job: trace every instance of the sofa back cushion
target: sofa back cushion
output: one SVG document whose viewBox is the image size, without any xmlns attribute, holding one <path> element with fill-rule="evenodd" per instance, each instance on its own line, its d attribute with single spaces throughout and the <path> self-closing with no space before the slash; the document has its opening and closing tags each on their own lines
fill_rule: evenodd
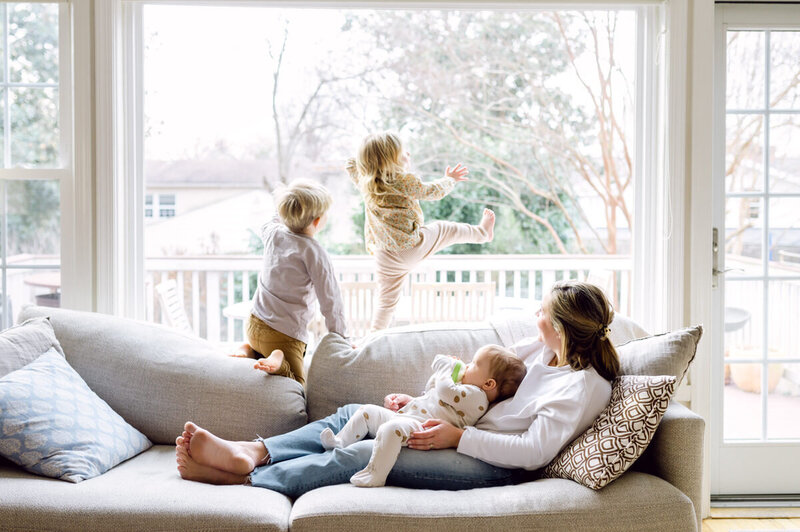
<svg viewBox="0 0 800 532">
<path fill-rule="evenodd" d="M 266 375 L 253 369 L 252 360 L 227 357 L 223 347 L 164 326 L 100 314 L 42 307 L 28 307 L 21 312 L 20 320 L 47 315 L 67 359 L 92 390 L 125 420 L 157 444 L 172 444 L 188 419 L 227 439 L 243 440 L 283 433 L 306 424 L 305 404 L 302 386 L 290 379 Z"/>
<path fill-rule="evenodd" d="M 538 335 L 535 314 L 531 312 L 498 316 L 489 322 L 471 323 L 429 323 L 388 329 L 369 337 L 354 349 L 349 342 L 335 334 L 327 334 L 317 347 L 311 360 L 307 384 L 307 404 L 309 420 L 316 420 L 335 412 L 338 407 L 349 403 L 382 404 L 386 394 L 397 392 L 416 396 L 421 394 L 432 371 L 430 366 L 436 354 L 453 355 L 470 362 L 475 351 L 483 345 L 493 343 L 508 346 L 516 343 L 524 338 Z M 625 316 L 616 316 L 611 326 L 611 339 L 617 344 L 648 334 L 637 324 Z"/>
<path fill-rule="evenodd" d="M 364 344 L 353 349 L 348 341 L 335 334 L 328 334 L 321 341 L 314 353 L 309 369 L 307 384 L 309 420 L 317 420 L 335 412 L 338 407 L 348 403 L 383 404 L 383 399 L 387 393 L 398 392 L 416 396 L 421 394 L 432 371 L 431 364 L 436 354 L 453 355 L 467 361 L 471 360 L 475 350 L 485 344 L 502 342 L 494 328 L 489 323 L 439 323 L 426 324 L 388 329 L 366 339 Z"/>
</svg>

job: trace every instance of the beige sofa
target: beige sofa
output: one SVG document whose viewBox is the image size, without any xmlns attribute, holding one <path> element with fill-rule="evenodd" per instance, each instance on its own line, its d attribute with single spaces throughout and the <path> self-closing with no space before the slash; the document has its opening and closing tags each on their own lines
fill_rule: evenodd
<svg viewBox="0 0 800 532">
<path fill-rule="evenodd" d="M 0 529 L 105 530 L 401 530 L 577 530 L 686 531 L 699 529 L 704 420 L 679 404 L 672 403 L 646 452 L 625 475 L 597 492 L 565 479 L 541 479 L 517 485 L 458 491 L 439 491 L 390 487 L 367 489 L 342 484 L 313 490 L 293 500 L 273 491 L 245 486 L 215 486 L 181 480 L 175 468 L 173 440 L 188 418 L 229 439 L 249 439 L 284 432 L 326 415 L 339 404 L 375 400 L 392 391 L 417 393 L 427 379 L 429 358 L 437 351 L 466 356 L 482 343 L 508 343 L 510 331 L 524 331 L 524 326 L 503 330 L 495 324 L 433 325 L 391 330 L 353 352 L 337 335 L 326 336 L 310 363 L 307 394 L 296 382 L 255 372 L 248 361 L 223 357 L 216 345 L 164 327 L 97 314 L 29 306 L 20 319 L 48 315 L 69 362 L 100 397 L 157 445 L 98 477 L 75 484 L 35 476 L 0 458 Z M 382 380 L 385 386 L 364 387 L 363 383 L 377 375 L 391 376 Z"/>
</svg>

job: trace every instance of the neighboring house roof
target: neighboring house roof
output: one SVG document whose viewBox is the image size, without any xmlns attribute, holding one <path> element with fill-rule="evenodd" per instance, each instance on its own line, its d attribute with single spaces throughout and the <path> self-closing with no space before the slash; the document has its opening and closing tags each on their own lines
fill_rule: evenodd
<svg viewBox="0 0 800 532">
<path fill-rule="evenodd" d="M 272 183 L 276 181 L 277 163 L 273 160 L 203 159 L 205 160 L 145 161 L 144 166 L 145 183 L 148 188 L 163 187 L 203 187 L 216 188 L 220 187 L 233 188 L 263 188 L 265 181 Z"/>
<path fill-rule="evenodd" d="M 261 226 L 273 217 L 274 209 L 273 197 L 265 190 L 261 189 L 242 192 L 234 196 L 182 214 L 179 216 L 151 221 L 145 227 L 145 253 L 147 257 L 186 255 L 216 255 L 248 253 L 252 231 L 259 237 Z"/>
</svg>

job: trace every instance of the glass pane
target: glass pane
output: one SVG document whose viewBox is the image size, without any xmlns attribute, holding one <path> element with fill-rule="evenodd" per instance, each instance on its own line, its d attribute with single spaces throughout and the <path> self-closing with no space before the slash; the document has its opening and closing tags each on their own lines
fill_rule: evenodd
<svg viewBox="0 0 800 532">
<path fill-rule="evenodd" d="M 800 419 L 800 364 L 769 364 L 769 380 L 768 385 L 769 393 L 767 399 L 767 439 L 800 439 L 800 423 L 796 422 Z M 794 357 L 799 356 L 796 351 Z"/>
<path fill-rule="evenodd" d="M 750 281 L 726 280 L 725 287 L 725 357 L 733 359 L 762 359 L 761 346 L 763 342 L 762 314 L 763 302 L 763 281 Z"/>
<path fill-rule="evenodd" d="M 5 52 L 5 39 L 0 38 L 0 82 L 6 81 L 5 68 L 4 64 L 6 55 Z M 0 35 L 5 35 L 5 29 L 6 14 L 7 4 L 0 3 Z"/>
<path fill-rule="evenodd" d="M 735 272 L 736 276 L 742 273 L 749 275 L 763 275 L 761 262 L 762 254 L 763 202 L 760 198 L 744 197 L 726 198 L 725 205 L 725 234 L 726 268 L 742 268 L 745 272 Z"/>
<path fill-rule="evenodd" d="M 770 147 L 769 151 L 770 177 L 770 193 L 800 193 L 800 113 L 785 115 L 771 115 L 770 120 Z"/>
<path fill-rule="evenodd" d="M 11 150 L 10 166 L 19 165 L 56 166 L 59 159 L 59 143 L 58 102 L 56 89 L 48 88 L 12 88 L 10 92 L 11 126 L 10 136 Z"/>
<path fill-rule="evenodd" d="M 761 191 L 763 186 L 764 120 L 763 115 L 735 114 L 727 114 L 726 119 L 726 166 L 725 170 L 726 182 L 726 191 L 733 192 Z"/>
<path fill-rule="evenodd" d="M 770 36 L 770 60 L 771 64 L 770 81 L 770 105 L 775 108 L 786 109 L 800 109 L 800 63 L 798 59 L 800 55 L 800 32 L 794 31 L 771 31 Z"/>
<path fill-rule="evenodd" d="M 6 167 L 4 143 L 5 143 L 5 119 L 6 111 L 5 104 L 6 100 L 5 95 L 5 88 L 0 88 L 0 168 L 4 168 Z"/>
<path fill-rule="evenodd" d="M 765 33 L 761 31 L 728 31 L 727 36 L 728 41 L 727 54 L 726 109 L 764 109 L 765 64 Z"/>
<path fill-rule="evenodd" d="M 8 232 L 7 236 L 8 246 L 7 253 L 9 265 L 30 264 L 58 264 L 60 251 L 60 199 L 59 182 L 55 180 L 47 180 L 25 181 L 15 180 L 7 182 L 7 218 Z"/>
<path fill-rule="evenodd" d="M 723 436 L 725 440 L 750 439 L 761 439 L 762 434 L 761 427 L 762 414 L 760 390 L 761 386 L 761 364 L 753 363 L 730 363 L 725 365 L 725 381 L 723 401 L 724 417 Z"/>
<path fill-rule="evenodd" d="M 778 198 L 770 200 L 769 225 L 769 257 L 770 275 L 798 275 L 798 267 L 800 267 L 800 198 Z"/>
<path fill-rule="evenodd" d="M 8 6 L 9 12 L 9 27 L 8 40 L 10 81 L 16 83 L 58 83 L 58 13 L 59 9 L 57 4 L 24 3 L 16 3 Z"/>
</svg>

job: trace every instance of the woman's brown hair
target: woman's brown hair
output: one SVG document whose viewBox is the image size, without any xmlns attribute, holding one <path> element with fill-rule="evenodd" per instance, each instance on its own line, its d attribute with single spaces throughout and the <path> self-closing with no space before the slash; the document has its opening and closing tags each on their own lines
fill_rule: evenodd
<svg viewBox="0 0 800 532">
<path fill-rule="evenodd" d="M 613 309 L 600 288 L 588 283 L 572 280 L 557 282 L 551 290 L 548 310 L 554 328 L 561 338 L 561 355 L 573 369 L 579 370 L 593 367 L 601 376 L 610 381 L 618 375 L 620 363 L 616 350 L 609 337 L 609 327 L 614 315 Z"/>
</svg>

